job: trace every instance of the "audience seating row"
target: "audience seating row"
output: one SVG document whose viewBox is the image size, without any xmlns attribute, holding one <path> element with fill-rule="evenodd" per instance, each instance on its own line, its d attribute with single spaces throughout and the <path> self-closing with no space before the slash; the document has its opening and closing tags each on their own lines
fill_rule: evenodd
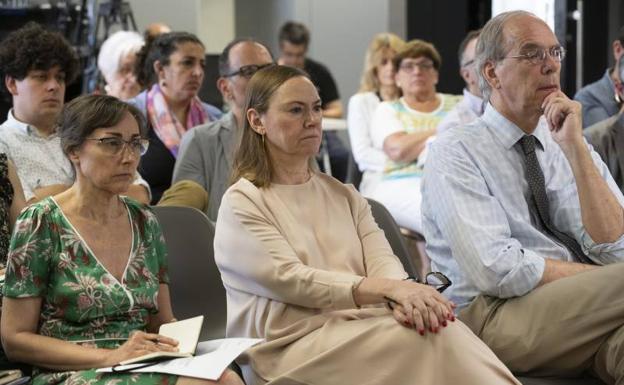
<svg viewBox="0 0 624 385">
<path fill-rule="evenodd" d="M 182 319 L 202 314 L 205 318 L 200 340 L 224 338 L 227 312 L 226 295 L 219 271 L 214 260 L 213 242 L 215 229 L 213 224 L 202 211 L 190 207 L 154 206 L 153 209 L 161 225 L 168 252 L 171 300 L 175 316 Z M 398 226 L 386 208 L 379 202 L 369 199 L 372 213 L 380 227 L 384 232 L 394 253 L 399 258 L 409 275 L 416 277 L 416 270 L 411 261 L 409 250 Z M 517 377 L 525 385 L 604 385 L 600 380 L 593 378 L 567 379 Z"/>
</svg>

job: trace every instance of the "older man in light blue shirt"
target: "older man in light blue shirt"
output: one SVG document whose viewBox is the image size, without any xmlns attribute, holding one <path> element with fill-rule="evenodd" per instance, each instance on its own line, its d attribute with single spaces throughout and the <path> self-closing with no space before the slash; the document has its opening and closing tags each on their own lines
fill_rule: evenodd
<svg viewBox="0 0 624 385">
<path fill-rule="evenodd" d="M 624 383 L 624 304 L 622 300 L 624 264 L 615 264 L 624 260 L 624 198 L 600 158 L 583 140 L 581 106 L 559 90 L 560 62 L 566 54 L 548 26 L 532 14 L 516 11 L 499 15 L 486 24 L 477 45 L 477 65 L 480 84 L 484 97 L 489 103 L 482 117 L 468 125 L 451 129 L 433 143 L 425 169 L 423 192 L 423 227 L 433 267 L 447 274 L 454 283 L 447 293 L 458 305 L 460 319 L 473 329 L 514 372 L 532 375 L 573 376 L 590 371 L 608 383 Z"/>
</svg>

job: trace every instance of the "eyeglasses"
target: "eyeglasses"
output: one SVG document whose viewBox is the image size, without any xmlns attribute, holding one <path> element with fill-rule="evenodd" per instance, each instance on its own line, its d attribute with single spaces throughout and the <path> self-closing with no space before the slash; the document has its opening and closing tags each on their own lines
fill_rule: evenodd
<svg viewBox="0 0 624 385">
<path fill-rule="evenodd" d="M 133 155 L 138 156 L 142 156 L 147 152 L 149 144 L 149 140 L 144 138 L 134 138 L 127 141 L 118 137 L 104 137 L 102 138 L 86 138 L 86 140 L 96 141 L 103 151 L 111 156 L 115 156 L 121 154 L 127 146 Z"/>
<path fill-rule="evenodd" d="M 416 282 L 423 283 L 433 287 L 440 293 L 444 292 L 447 288 L 451 286 L 452 283 L 450 279 L 441 272 L 429 272 L 425 277 L 424 282 L 419 281 L 421 280 L 416 280 Z"/>
<path fill-rule="evenodd" d="M 433 69 L 434 67 L 433 63 L 429 62 L 406 62 L 400 64 L 399 69 L 404 71 L 407 72 L 412 72 L 417 68 L 422 71 L 429 71 Z"/>
<path fill-rule="evenodd" d="M 274 63 L 267 63 L 260 65 L 248 65 L 240 67 L 237 71 L 232 72 L 228 74 L 223 75 L 223 77 L 231 77 L 239 75 L 248 79 L 252 77 L 255 73 L 264 68 L 266 68 L 274 65 Z"/>
<path fill-rule="evenodd" d="M 522 59 L 526 60 L 533 65 L 536 65 L 542 63 L 546 60 L 547 54 L 557 62 L 561 62 L 565 57 L 566 51 L 563 47 L 559 46 L 555 46 L 547 49 L 543 48 L 538 48 L 527 50 L 522 53 L 518 55 L 504 57 L 503 59 L 508 58 L 515 58 Z"/>
</svg>

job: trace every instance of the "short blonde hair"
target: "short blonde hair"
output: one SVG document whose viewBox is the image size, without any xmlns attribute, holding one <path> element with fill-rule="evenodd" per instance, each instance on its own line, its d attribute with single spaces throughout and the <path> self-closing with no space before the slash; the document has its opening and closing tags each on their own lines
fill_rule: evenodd
<svg viewBox="0 0 624 385">
<path fill-rule="evenodd" d="M 374 36 L 367 49 L 364 61 L 364 69 L 361 78 L 359 92 L 375 92 L 379 91 L 380 86 L 377 74 L 377 68 L 381 63 L 383 54 L 387 50 L 392 50 L 396 54 L 403 48 L 405 41 L 396 35 L 391 33 L 381 33 Z"/>
<path fill-rule="evenodd" d="M 273 174 L 273 167 L 268 153 L 264 143 L 263 136 L 253 130 L 246 114 L 251 108 L 262 114 L 268 111 L 271 98 L 282 85 L 292 78 L 301 77 L 310 78 L 305 72 L 294 67 L 275 65 L 263 69 L 257 72 L 248 83 L 244 110 L 245 114 L 240 141 L 234 160 L 231 183 L 234 183 L 241 178 L 247 179 L 257 187 L 266 187 L 270 186 Z"/>
</svg>

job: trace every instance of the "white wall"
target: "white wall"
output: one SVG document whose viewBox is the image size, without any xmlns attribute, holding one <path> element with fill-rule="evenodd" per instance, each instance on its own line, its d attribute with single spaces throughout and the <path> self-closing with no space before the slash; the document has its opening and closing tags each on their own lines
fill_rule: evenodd
<svg viewBox="0 0 624 385">
<path fill-rule="evenodd" d="M 364 53 L 369 42 L 375 33 L 391 31 L 404 38 L 406 33 L 405 20 L 405 0 L 175 0 L 129 0 L 138 26 L 141 32 L 149 23 L 159 21 L 167 23 L 175 30 L 185 30 L 198 35 L 205 45 L 209 53 L 219 53 L 227 43 L 235 37 L 252 36 L 262 41 L 270 47 L 274 55 L 278 54 L 277 34 L 280 27 L 286 20 L 294 20 L 302 22 L 308 26 L 312 35 L 309 56 L 328 66 L 337 82 L 342 101 L 346 109 L 348 98 L 357 91 L 363 64 Z"/>
<path fill-rule="evenodd" d="M 130 4 L 139 29 L 143 31 L 147 25 L 153 22 L 163 22 L 171 26 L 173 30 L 187 31 L 196 34 L 204 44 L 208 53 L 220 53 L 225 45 L 235 37 L 235 15 L 234 10 L 235 4 L 234 0 L 127 0 Z"/>
</svg>

